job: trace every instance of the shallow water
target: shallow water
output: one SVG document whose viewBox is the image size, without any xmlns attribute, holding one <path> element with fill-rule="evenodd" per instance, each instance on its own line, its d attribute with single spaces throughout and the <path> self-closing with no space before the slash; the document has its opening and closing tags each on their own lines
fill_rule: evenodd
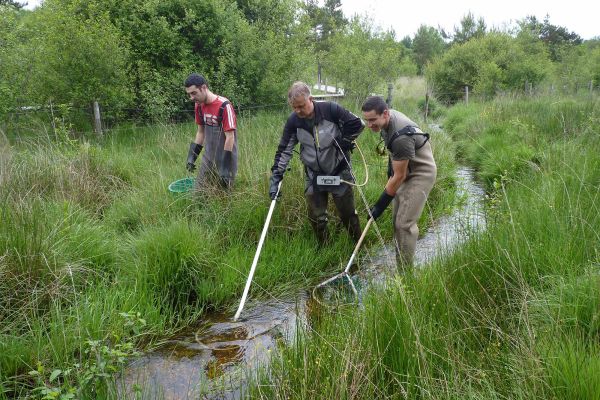
<svg viewBox="0 0 600 400">
<path fill-rule="evenodd" d="M 259 303 L 248 303 L 239 320 L 233 323 L 233 315 L 214 314 L 206 316 L 199 325 L 166 342 L 160 349 L 145 355 L 131 363 L 127 368 L 121 381 L 122 389 L 120 393 L 122 398 L 135 398 L 135 392 L 142 393 L 142 398 L 161 399 L 235 399 L 242 397 L 248 375 L 260 366 L 268 364 L 270 353 L 279 345 L 290 344 L 298 327 L 309 324 L 311 316 L 319 312 L 319 303 L 305 291 L 301 291 L 294 298 L 269 300 Z M 427 232 L 418 240 L 415 261 L 416 266 L 423 266 L 436 257 L 444 254 L 485 227 L 483 207 L 484 191 L 474 182 L 472 170 L 462 167 L 458 172 L 457 187 L 463 201 L 453 214 L 435 221 Z M 386 277 L 395 272 L 395 249 L 390 245 L 378 249 L 359 258 L 360 271 L 352 278 L 357 285 L 364 288 L 374 281 L 384 281 Z"/>
</svg>

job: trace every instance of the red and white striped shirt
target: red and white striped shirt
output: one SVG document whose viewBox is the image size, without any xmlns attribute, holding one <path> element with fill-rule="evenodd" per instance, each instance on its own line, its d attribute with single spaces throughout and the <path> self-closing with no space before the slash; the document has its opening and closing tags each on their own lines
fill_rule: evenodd
<svg viewBox="0 0 600 400">
<path fill-rule="evenodd" d="M 195 118 L 197 125 L 219 126 L 219 123 L 218 119 L 220 106 L 229 99 L 221 96 L 217 96 L 217 99 L 210 104 L 198 103 L 195 104 Z M 222 120 L 223 131 L 230 131 L 236 129 L 237 124 L 235 112 L 230 102 L 225 107 L 223 111 Z"/>
</svg>

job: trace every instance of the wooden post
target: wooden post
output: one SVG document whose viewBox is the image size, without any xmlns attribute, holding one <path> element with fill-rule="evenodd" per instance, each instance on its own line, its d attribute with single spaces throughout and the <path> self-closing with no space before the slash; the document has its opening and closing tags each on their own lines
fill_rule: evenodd
<svg viewBox="0 0 600 400">
<path fill-rule="evenodd" d="M 321 65 L 319 61 L 318 62 L 317 80 L 318 86 L 318 90 L 321 90 L 321 78 L 322 80 L 321 71 Z"/>
<path fill-rule="evenodd" d="M 94 101 L 93 106 L 94 117 L 94 121 L 95 133 L 100 136 L 103 134 L 102 129 L 101 118 L 99 105 L 97 101 Z"/>
<path fill-rule="evenodd" d="M 467 86 L 465 86 L 465 102 L 467 106 L 469 102 L 469 87 Z"/>
<path fill-rule="evenodd" d="M 389 108 L 390 106 L 391 108 L 392 99 L 392 95 L 393 87 L 392 83 L 388 83 L 388 92 L 386 102 Z"/>
<path fill-rule="evenodd" d="M 51 123 L 52 125 L 53 131 L 56 137 L 56 128 L 55 119 L 53 111 L 53 105 L 51 100 L 50 102 L 51 119 Z"/>
<path fill-rule="evenodd" d="M 591 94 L 593 94 L 593 90 L 594 86 L 593 81 L 592 79 L 589 84 L 590 95 Z"/>
<path fill-rule="evenodd" d="M 427 121 L 428 114 L 429 98 L 429 94 L 430 93 L 426 92 L 425 100 L 424 115 L 424 119 L 426 123 Z"/>
</svg>

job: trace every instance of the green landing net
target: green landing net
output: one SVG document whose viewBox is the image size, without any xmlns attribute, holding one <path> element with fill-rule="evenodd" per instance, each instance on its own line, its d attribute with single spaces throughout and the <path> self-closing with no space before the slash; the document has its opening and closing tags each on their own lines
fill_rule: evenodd
<svg viewBox="0 0 600 400">
<path fill-rule="evenodd" d="M 188 192 L 192 190 L 194 185 L 194 178 L 192 177 L 188 177 L 186 178 L 180 179 L 173 182 L 169 184 L 168 189 L 170 192 L 175 193 L 184 193 Z"/>
</svg>

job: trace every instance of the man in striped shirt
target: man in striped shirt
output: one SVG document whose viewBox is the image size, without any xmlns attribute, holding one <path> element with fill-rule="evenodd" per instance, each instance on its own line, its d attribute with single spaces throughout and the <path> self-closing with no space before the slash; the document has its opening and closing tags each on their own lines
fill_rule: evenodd
<svg viewBox="0 0 600 400">
<path fill-rule="evenodd" d="M 217 95 L 209 90 L 206 79 L 201 75 L 194 73 L 185 80 L 185 89 L 191 100 L 195 102 L 195 119 L 198 126 L 194 141 L 190 143 L 187 161 L 187 168 L 191 173 L 196 169 L 195 162 L 201 152 L 205 148 L 201 161 L 200 170 L 196 179 L 195 190 L 204 190 L 211 184 L 218 184 L 227 190 L 232 186 L 237 170 L 237 149 L 236 116 L 232 104 L 224 97 Z"/>
</svg>

